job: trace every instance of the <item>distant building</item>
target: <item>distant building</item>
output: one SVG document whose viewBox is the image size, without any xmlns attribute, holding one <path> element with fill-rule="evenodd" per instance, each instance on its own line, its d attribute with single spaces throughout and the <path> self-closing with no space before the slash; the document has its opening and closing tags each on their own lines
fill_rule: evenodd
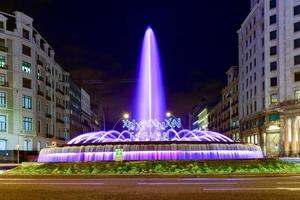
<svg viewBox="0 0 300 200">
<path fill-rule="evenodd" d="M 238 81 L 239 83 L 238 74 L 238 67 L 234 66 L 233 66 L 228 69 L 227 73 L 227 84 L 223 90 L 222 91 L 222 108 L 221 119 L 222 133 L 236 141 L 239 141 L 239 125 L 238 104 L 238 98 L 239 94 L 238 89 Z"/>
<path fill-rule="evenodd" d="M 208 130 L 208 108 L 204 108 L 197 116 L 198 118 L 197 120 L 193 122 L 193 130 Z"/>
<path fill-rule="evenodd" d="M 243 142 L 258 144 L 262 147 L 265 155 L 270 157 L 277 156 L 300 156 L 300 150 L 299 136 L 300 120 L 300 49 L 300 2 L 295 0 L 251 0 L 251 11 L 242 24 L 238 32 L 239 40 L 239 109 L 240 127 L 241 131 L 240 135 Z"/>
<path fill-rule="evenodd" d="M 90 101 L 90 97 L 88 93 L 83 89 L 81 87 L 81 122 L 82 132 L 85 133 L 91 131 L 91 113 Z"/>
<path fill-rule="evenodd" d="M 81 118 L 81 89 L 74 81 L 70 79 L 70 121 L 70 137 L 73 138 L 82 133 Z"/>
<path fill-rule="evenodd" d="M 54 59 L 54 50 L 33 26 L 33 19 L 30 17 L 20 12 L 15 12 L 11 14 L 0 12 L 0 150 L 14 150 L 18 147 L 22 150 L 26 151 L 39 150 L 44 147 L 53 144 L 62 143 L 69 138 L 69 133 L 70 129 L 69 120 L 70 111 L 69 104 L 69 73 L 64 70 Z"/>
<path fill-rule="evenodd" d="M 218 132 L 218 133 L 222 133 L 222 122 L 221 118 L 222 110 L 222 101 L 221 101 L 218 103 L 209 111 L 208 116 L 208 130 Z"/>
</svg>

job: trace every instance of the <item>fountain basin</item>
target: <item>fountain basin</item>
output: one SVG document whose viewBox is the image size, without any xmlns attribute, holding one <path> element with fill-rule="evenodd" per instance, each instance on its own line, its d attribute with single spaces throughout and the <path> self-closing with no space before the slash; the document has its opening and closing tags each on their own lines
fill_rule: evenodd
<svg viewBox="0 0 300 200">
<path fill-rule="evenodd" d="M 107 161 L 114 161 L 116 158 L 116 151 L 120 149 L 123 151 L 122 160 L 127 161 L 159 160 L 230 160 L 253 159 L 257 159 L 264 158 L 260 147 L 256 145 L 236 143 L 216 143 L 194 142 L 130 142 L 126 143 L 122 142 L 123 143 L 106 143 L 94 145 L 78 145 L 59 147 L 45 148 L 41 150 L 38 160 L 40 162 L 84 162 Z"/>
</svg>

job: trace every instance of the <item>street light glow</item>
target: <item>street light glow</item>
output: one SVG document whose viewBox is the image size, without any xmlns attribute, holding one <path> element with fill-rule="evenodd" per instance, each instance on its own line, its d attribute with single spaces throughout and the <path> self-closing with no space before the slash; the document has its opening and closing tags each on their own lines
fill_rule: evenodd
<svg viewBox="0 0 300 200">
<path fill-rule="evenodd" d="M 171 112 L 167 112 L 166 115 L 166 117 L 171 117 L 172 116 Z"/>
<path fill-rule="evenodd" d="M 124 113 L 123 116 L 124 119 L 129 119 L 130 117 L 129 113 Z"/>
</svg>

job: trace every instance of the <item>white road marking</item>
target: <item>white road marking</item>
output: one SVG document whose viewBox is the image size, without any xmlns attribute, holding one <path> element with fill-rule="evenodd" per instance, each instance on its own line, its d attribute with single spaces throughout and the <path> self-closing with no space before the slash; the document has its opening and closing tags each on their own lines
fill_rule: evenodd
<svg viewBox="0 0 300 200">
<path fill-rule="evenodd" d="M 281 184 L 279 185 L 284 184 L 300 184 L 300 182 L 276 182 L 276 184 Z"/>
<path fill-rule="evenodd" d="M 272 190 L 283 190 L 296 191 L 300 191 L 300 188 L 290 188 L 279 187 L 275 188 L 203 188 L 204 191 L 250 191 L 265 190 L 263 191 Z"/>
<path fill-rule="evenodd" d="M 164 182 L 166 183 L 162 182 L 142 182 L 140 183 L 136 183 L 139 185 L 234 185 L 238 183 L 235 182 Z"/>
<path fill-rule="evenodd" d="M 3 182 L 5 183 L 0 183 L 0 185 L 38 185 L 36 184 L 41 185 L 104 185 L 104 183 L 88 183 L 72 182 L 68 182 L 70 183 L 64 182 L 51 182 L 47 183 L 43 182 Z"/>
</svg>

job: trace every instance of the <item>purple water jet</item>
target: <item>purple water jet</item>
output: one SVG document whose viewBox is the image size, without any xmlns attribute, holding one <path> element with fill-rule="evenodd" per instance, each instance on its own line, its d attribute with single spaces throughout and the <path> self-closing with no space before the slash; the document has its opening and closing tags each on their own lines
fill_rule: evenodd
<svg viewBox="0 0 300 200">
<path fill-rule="evenodd" d="M 140 62 L 139 71 L 139 76 L 137 88 L 137 97 L 136 101 L 137 105 L 135 111 L 137 120 L 139 121 L 146 120 L 151 122 L 151 120 L 163 120 L 166 111 L 165 104 L 164 90 L 162 82 L 162 77 L 161 73 L 160 64 L 159 52 L 155 36 L 153 31 L 149 26 L 145 33 L 143 42 L 142 46 Z M 153 140 L 152 133 L 157 131 L 155 129 L 149 128 L 146 135 L 144 132 L 144 140 L 148 141 Z"/>
</svg>

